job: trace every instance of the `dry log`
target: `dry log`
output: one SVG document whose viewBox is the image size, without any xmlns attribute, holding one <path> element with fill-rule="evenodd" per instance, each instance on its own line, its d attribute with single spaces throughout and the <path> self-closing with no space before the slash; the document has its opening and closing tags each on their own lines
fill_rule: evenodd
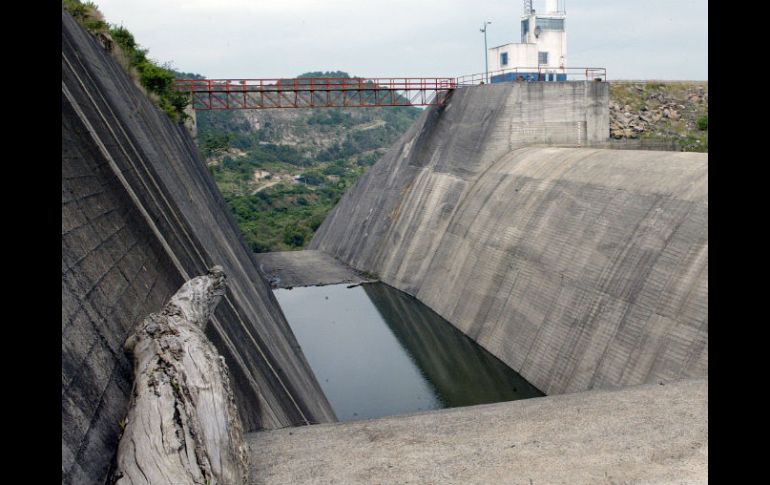
<svg viewBox="0 0 770 485">
<path fill-rule="evenodd" d="M 123 435 L 118 447 L 116 481 L 118 485 L 165 484 L 238 485 L 247 482 L 247 457 L 240 420 L 238 416 L 225 362 L 205 336 L 204 328 L 225 291 L 225 276 L 220 266 L 214 266 L 207 275 L 187 281 L 161 311 L 145 318 L 126 342 L 125 349 L 133 357 L 135 379 Z"/>
</svg>

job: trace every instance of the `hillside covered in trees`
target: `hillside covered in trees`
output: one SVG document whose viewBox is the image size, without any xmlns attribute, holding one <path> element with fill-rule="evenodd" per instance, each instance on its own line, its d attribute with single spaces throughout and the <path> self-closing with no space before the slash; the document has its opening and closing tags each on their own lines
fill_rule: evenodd
<svg viewBox="0 0 770 485">
<path fill-rule="evenodd" d="M 197 111 L 198 145 L 219 187 L 237 219 L 249 245 L 257 252 L 294 250 L 303 248 L 344 191 L 404 133 L 422 111 L 417 107 L 386 107 L 382 108 L 354 108 L 282 109 L 227 111 Z M 348 78 L 347 72 L 308 72 L 297 77 Z M 188 73 L 178 73 L 179 77 L 194 77 Z"/>
</svg>

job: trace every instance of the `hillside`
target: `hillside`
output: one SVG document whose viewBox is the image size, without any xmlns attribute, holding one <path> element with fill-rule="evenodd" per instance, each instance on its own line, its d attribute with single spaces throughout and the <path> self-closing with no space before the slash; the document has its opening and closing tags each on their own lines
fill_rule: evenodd
<svg viewBox="0 0 770 485">
<path fill-rule="evenodd" d="M 233 211 L 250 246 L 257 252 L 290 250 L 304 248 L 325 217 L 347 188 L 393 144 L 422 111 L 417 107 L 389 107 L 361 109 L 288 109 L 197 112 L 198 145 L 220 189 Z M 349 77 L 346 72 L 307 72 L 299 77 Z"/>
</svg>

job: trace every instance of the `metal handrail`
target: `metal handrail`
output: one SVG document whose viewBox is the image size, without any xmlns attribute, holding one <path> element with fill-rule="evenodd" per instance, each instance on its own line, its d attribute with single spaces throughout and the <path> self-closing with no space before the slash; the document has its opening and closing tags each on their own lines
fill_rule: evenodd
<svg viewBox="0 0 770 485">
<path fill-rule="evenodd" d="M 419 78 L 415 77 L 359 78 L 280 78 L 258 79 L 181 79 L 173 81 L 177 91 L 189 93 L 193 96 L 193 109 L 244 109 L 342 107 L 417 106 L 442 105 L 456 85 L 456 79 L 448 77 Z"/>
<path fill-rule="evenodd" d="M 177 91 L 191 93 L 195 99 L 193 109 L 260 109 L 278 107 L 285 108 L 330 107 L 421 106 L 444 105 L 451 91 L 458 87 L 484 84 L 492 77 L 505 74 L 537 74 L 537 80 L 546 80 L 553 75 L 570 75 L 573 81 L 582 76 L 586 80 L 607 80 L 605 68 L 589 67 L 555 68 L 540 66 L 536 67 L 517 67 L 456 77 L 421 77 L 355 78 L 267 78 L 245 79 L 178 79 L 173 82 Z"/>
<path fill-rule="evenodd" d="M 178 91 L 189 92 L 222 92 L 279 91 L 352 90 L 388 90 L 416 90 L 455 89 L 457 79 L 449 77 L 423 78 L 411 77 L 393 77 L 391 78 L 274 78 L 252 79 L 178 79 L 174 81 L 174 86 Z"/>
<path fill-rule="evenodd" d="M 538 73 L 538 80 L 544 79 L 545 74 L 551 73 L 564 74 L 575 76 L 582 76 L 586 80 L 600 79 L 603 81 L 607 81 L 606 68 L 596 67 L 558 67 L 535 66 L 531 67 L 516 67 L 493 71 L 486 73 L 477 73 L 456 77 L 457 86 L 465 86 L 478 85 L 484 83 L 488 79 L 494 76 L 513 73 L 514 74 L 525 74 Z"/>
</svg>

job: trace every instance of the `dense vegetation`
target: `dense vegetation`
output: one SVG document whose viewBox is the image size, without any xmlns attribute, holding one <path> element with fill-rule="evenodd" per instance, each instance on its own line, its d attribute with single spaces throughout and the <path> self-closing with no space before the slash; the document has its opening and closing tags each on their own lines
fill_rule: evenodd
<svg viewBox="0 0 770 485">
<path fill-rule="evenodd" d="M 174 73 L 168 65 L 158 65 L 147 57 L 148 50 L 140 47 L 136 42 L 132 34 L 122 26 L 111 25 L 105 22 L 102 15 L 94 3 L 77 0 L 62 0 L 62 7 L 76 19 L 85 29 L 94 34 L 102 35 L 112 43 L 111 53 L 123 66 L 137 83 L 146 90 L 152 100 L 175 121 L 183 120 L 186 116 L 184 110 L 189 103 L 187 96 L 176 92 L 173 88 Z"/>
<path fill-rule="evenodd" d="M 258 252 L 292 250 L 305 247 L 320 224 L 348 187 L 356 181 L 413 122 L 422 110 L 412 107 L 387 107 L 389 108 L 341 109 L 337 108 L 247 111 L 198 111 L 198 146 L 252 249 Z M 304 73 L 297 78 L 348 78 L 348 74 L 340 71 Z M 194 75 L 180 73 L 179 76 L 190 77 Z"/>
</svg>

